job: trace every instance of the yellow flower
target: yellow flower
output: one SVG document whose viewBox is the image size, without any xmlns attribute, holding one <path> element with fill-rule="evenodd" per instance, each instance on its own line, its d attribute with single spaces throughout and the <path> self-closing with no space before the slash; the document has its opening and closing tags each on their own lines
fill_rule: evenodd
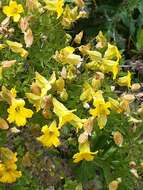
<svg viewBox="0 0 143 190">
<path fill-rule="evenodd" d="M 51 88 L 51 85 L 49 81 L 44 77 L 37 72 L 36 71 L 35 84 L 37 84 L 37 85 L 41 90 L 41 97 L 45 96 L 47 94 L 47 90 L 48 92 Z"/>
<path fill-rule="evenodd" d="M 57 51 L 54 57 L 56 60 L 57 61 L 63 64 L 76 65 L 80 64 L 82 60 L 80 56 L 73 53 L 75 50 L 73 47 L 69 46 L 68 46 L 64 48 L 59 51 L 59 52 Z"/>
<path fill-rule="evenodd" d="M 82 31 L 76 35 L 73 41 L 78 44 L 80 44 L 83 37 L 83 31 Z"/>
<path fill-rule="evenodd" d="M 21 177 L 21 175 L 22 175 L 20 171 L 17 171 L 17 167 L 15 163 L 17 160 L 17 156 L 16 158 L 17 153 L 13 153 L 10 149 L 1 147 L 0 150 L 1 157 L 0 170 L 0 182 L 5 183 L 11 183 L 15 182 L 17 178 Z"/>
<path fill-rule="evenodd" d="M 36 109 L 37 113 L 43 106 L 44 98 L 47 94 L 48 91 L 52 88 L 52 84 L 54 84 L 56 80 L 55 72 L 54 71 L 50 78 L 49 80 L 48 80 L 37 72 L 36 71 L 35 81 L 36 82 L 32 83 L 31 88 L 32 93 L 26 93 L 26 95 L 30 103 L 32 103 Z"/>
<path fill-rule="evenodd" d="M 131 74 L 128 70 L 128 74 L 126 76 L 122 77 L 119 78 L 117 82 L 120 86 L 124 86 L 131 87 Z"/>
<path fill-rule="evenodd" d="M 26 96 L 31 104 L 33 104 L 34 108 L 35 107 L 37 112 L 41 109 L 41 105 L 43 101 L 43 98 L 40 96 L 33 93 L 26 93 Z"/>
<path fill-rule="evenodd" d="M 0 50 L 4 49 L 6 46 L 5 44 L 0 44 Z"/>
<path fill-rule="evenodd" d="M 5 183 L 14 183 L 18 177 L 19 178 L 20 178 L 22 174 L 21 173 L 20 171 L 17 171 L 17 167 L 16 164 L 13 163 L 9 165 L 10 164 L 1 164 L 0 162 L 0 182 Z"/>
<path fill-rule="evenodd" d="M 93 104 L 95 107 L 95 109 L 90 109 L 90 114 L 98 119 L 97 120 L 97 121 L 100 129 L 104 128 L 105 124 L 106 126 L 107 119 L 107 115 L 111 114 L 110 113 L 109 109 L 107 108 L 110 108 L 110 104 L 109 102 L 105 102 L 103 97 L 100 91 L 98 91 L 96 97 L 95 95 Z"/>
<path fill-rule="evenodd" d="M 82 128 L 83 124 L 82 125 L 82 121 L 79 117 L 72 113 L 72 112 L 76 110 L 69 110 L 61 103 L 57 100 L 58 99 L 53 98 L 53 102 L 54 110 L 53 110 L 55 114 L 59 117 L 59 128 L 61 128 L 64 124 L 69 123 L 76 127 L 78 129 Z"/>
<path fill-rule="evenodd" d="M 110 106 L 111 110 L 118 112 L 116 113 L 121 113 L 120 104 L 120 102 L 119 101 L 114 99 L 110 97 L 109 98 Z"/>
<path fill-rule="evenodd" d="M 115 80 L 117 75 L 119 71 L 119 63 L 116 61 L 105 59 L 103 59 L 102 66 L 101 64 L 100 70 L 105 73 L 109 73 L 112 72 L 113 74 L 113 80 Z"/>
<path fill-rule="evenodd" d="M 96 37 L 97 45 L 96 43 L 96 48 L 101 48 L 105 47 L 107 43 L 107 39 L 106 38 L 103 34 L 102 31 L 99 31 L 98 35 Z"/>
<path fill-rule="evenodd" d="M 49 127 L 47 125 L 43 126 L 41 131 L 43 132 L 43 135 L 39 137 L 37 137 L 37 140 L 41 142 L 43 145 L 43 146 L 50 147 L 54 145 L 56 147 L 60 145 L 60 142 L 58 138 L 60 135 L 60 133 L 56 125 L 56 123 L 54 120 Z"/>
<path fill-rule="evenodd" d="M 94 90 L 89 83 L 85 82 L 87 83 L 84 83 L 84 86 L 82 94 L 80 96 L 80 100 L 84 102 L 90 102 L 93 98 L 95 95 L 95 91 Z"/>
<path fill-rule="evenodd" d="M 65 28 L 69 29 L 74 22 L 80 18 L 86 17 L 87 16 L 85 11 L 80 11 L 78 10 L 78 6 L 73 7 L 75 8 L 70 9 L 69 5 L 67 4 L 64 10 L 62 20 L 62 24 Z"/>
<path fill-rule="evenodd" d="M 15 53 L 19 53 L 21 57 L 26 58 L 28 56 L 28 52 L 24 49 L 22 44 L 17 42 L 12 42 L 14 41 L 7 40 L 6 42 L 9 47 L 11 50 L 12 51 Z"/>
<path fill-rule="evenodd" d="M 93 152 L 90 151 L 90 147 L 88 141 L 79 145 L 79 153 L 74 154 L 73 157 L 74 161 L 72 162 L 77 163 L 83 160 L 90 161 L 91 161 L 95 158 L 94 157 L 98 152 L 99 151 Z"/>
<path fill-rule="evenodd" d="M 121 55 L 117 47 L 117 46 L 112 45 L 109 43 L 108 42 L 108 47 L 106 51 L 105 50 L 104 58 L 111 60 L 112 59 L 116 58 L 116 61 L 119 61 L 121 59 Z"/>
<path fill-rule="evenodd" d="M 17 126 L 24 126 L 26 124 L 26 120 L 27 118 L 31 118 L 33 114 L 33 111 L 24 107 L 25 103 L 26 102 L 22 99 L 15 99 L 12 101 L 12 105 L 7 109 L 8 113 L 9 113 L 7 121 L 8 119 L 9 123 L 11 123 L 15 122 Z"/>
<path fill-rule="evenodd" d="M 16 22 L 18 22 L 20 18 L 20 13 L 23 13 L 24 11 L 22 5 L 23 4 L 17 4 L 17 2 L 15 1 L 10 1 L 9 6 L 4 6 L 3 9 L 3 13 L 9 17 L 13 17 L 13 21 Z"/>
<path fill-rule="evenodd" d="M 53 11 L 57 13 L 58 19 L 62 14 L 63 12 L 64 0 L 45 0 L 46 5 L 45 8 L 51 11 Z"/>
<path fill-rule="evenodd" d="M 12 88 L 10 91 L 10 92 L 13 98 L 14 97 L 15 98 L 17 94 L 17 92 L 15 88 Z"/>
</svg>

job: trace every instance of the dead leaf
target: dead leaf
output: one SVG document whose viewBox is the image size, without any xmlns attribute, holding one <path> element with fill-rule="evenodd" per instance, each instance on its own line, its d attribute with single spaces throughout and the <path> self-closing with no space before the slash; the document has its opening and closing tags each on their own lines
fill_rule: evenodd
<svg viewBox="0 0 143 190">
<path fill-rule="evenodd" d="M 9 127 L 8 123 L 4 120 L 5 119 L 0 118 L 0 129 L 2 129 L 7 130 Z"/>
<path fill-rule="evenodd" d="M 22 161 L 22 165 L 25 167 L 30 167 L 32 163 L 31 161 L 30 154 L 29 152 L 25 152 L 27 153 L 23 156 Z"/>
</svg>

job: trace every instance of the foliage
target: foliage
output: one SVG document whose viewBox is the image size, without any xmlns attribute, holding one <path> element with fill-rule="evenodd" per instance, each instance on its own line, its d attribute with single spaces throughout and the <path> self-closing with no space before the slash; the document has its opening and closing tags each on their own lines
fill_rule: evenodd
<svg viewBox="0 0 143 190">
<path fill-rule="evenodd" d="M 70 1 L 55 0 L 52 2 L 48 0 L 44 1 L 32 0 L 18 1 L 13 5 L 8 1 L 2 0 L 0 19 L 0 133 L 0 190 L 95 190 L 135 190 L 143 189 L 142 177 L 143 173 L 143 148 L 142 144 L 143 128 L 143 119 L 142 89 L 140 77 L 136 77 L 136 72 L 131 68 L 124 69 L 126 58 L 132 59 L 136 56 L 141 56 L 143 36 L 142 25 L 142 1 L 114 1 L 108 0 L 84 1 L 80 0 Z M 23 7 L 24 12 L 17 9 L 18 3 Z M 21 172 L 23 176 L 19 175 L 15 172 Z M 117 188 L 112 188 L 115 182 Z M 115 44 L 119 45 L 120 52 Z M 4 7 L 8 11 L 3 11 Z"/>
</svg>

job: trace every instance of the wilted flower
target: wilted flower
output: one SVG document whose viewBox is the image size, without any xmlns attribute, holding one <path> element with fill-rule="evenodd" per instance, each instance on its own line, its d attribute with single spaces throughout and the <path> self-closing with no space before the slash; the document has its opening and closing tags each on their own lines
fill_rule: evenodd
<svg viewBox="0 0 143 190">
<path fill-rule="evenodd" d="M 121 147 L 123 143 L 123 136 L 122 135 L 119 131 L 115 131 L 114 133 L 113 131 L 113 139 L 115 143 L 117 146 Z"/>
<path fill-rule="evenodd" d="M 24 33 L 24 39 L 26 46 L 27 47 L 31 47 L 31 46 L 33 43 L 33 34 L 31 28 L 28 28 Z"/>
<path fill-rule="evenodd" d="M 133 169 L 130 169 L 130 171 L 134 177 L 139 178 L 139 176 L 137 170 L 135 168 L 131 168 Z"/>
<path fill-rule="evenodd" d="M 131 88 L 132 92 L 136 92 L 136 91 L 140 90 L 141 86 L 139 83 L 135 83 L 133 84 L 132 84 Z"/>
<path fill-rule="evenodd" d="M 15 64 L 16 62 L 16 60 L 4 60 L 6 61 L 2 61 L 2 67 L 4 68 L 8 68 Z"/>
<path fill-rule="evenodd" d="M 20 19 L 20 21 L 19 26 L 22 32 L 24 33 L 29 27 L 29 22 L 28 24 L 29 18 L 30 17 L 24 17 Z"/>
</svg>

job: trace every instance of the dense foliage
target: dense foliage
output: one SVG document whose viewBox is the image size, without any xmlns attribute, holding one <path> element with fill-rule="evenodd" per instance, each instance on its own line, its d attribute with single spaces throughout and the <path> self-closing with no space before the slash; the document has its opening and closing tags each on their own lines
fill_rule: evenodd
<svg viewBox="0 0 143 190">
<path fill-rule="evenodd" d="M 143 188 L 143 139 L 143 106 L 142 80 L 143 18 L 143 0 L 120 1 L 104 0 L 73 0 L 38 0 L 9 0 L 2 0 L 0 6 L 0 112 L 0 190 L 107 190 L 139 190 Z"/>
</svg>

